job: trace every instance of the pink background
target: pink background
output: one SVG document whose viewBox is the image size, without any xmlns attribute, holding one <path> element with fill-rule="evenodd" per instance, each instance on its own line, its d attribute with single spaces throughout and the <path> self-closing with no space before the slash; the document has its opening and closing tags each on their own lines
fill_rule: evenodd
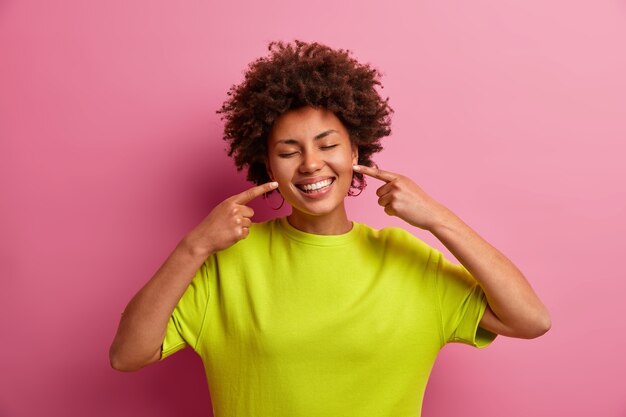
<svg viewBox="0 0 626 417">
<path fill-rule="evenodd" d="M 624 156 L 626 131 L 626 4 L 622 1 L 387 1 L 247 2 L 83 1 L 43 2 L 11 0 L 0 2 L 0 290 L 1 319 L 0 416 L 209 416 L 210 403 L 200 359 L 189 350 L 137 373 L 123 374 L 109 368 L 107 353 L 123 309 L 131 297 L 152 275 L 180 239 L 222 199 L 249 186 L 224 154 L 220 119 L 215 113 L 231 84 L 239 82 L 246 64 L 264 53 L 269 40 L 313 40 L 352 50 L 360 60 L 373 63 L 384 72 L 384 91 L 395 109 L 393 131 L 377 161 L 382 168 L 408 175 L 518 264 L 552 313 L 553 329 L 544 337 L 529 341 L 501 337 L 484 351 L 450 344 L 439 355 L 425 396 L 424 415 L 429 417 L 470 416 L 626 416 L 626 361 L 624 244 L 626 204 Z M 376 205 L 374 180 L 366 191 L 348 205 L 352 218 L 376 227 L 401 224 Z M 274 215 L 259 199 L 253 203 L 259 221 Z M 409 229 L 434 247 L 443 248 L 427 231 Z"/>
</svg>

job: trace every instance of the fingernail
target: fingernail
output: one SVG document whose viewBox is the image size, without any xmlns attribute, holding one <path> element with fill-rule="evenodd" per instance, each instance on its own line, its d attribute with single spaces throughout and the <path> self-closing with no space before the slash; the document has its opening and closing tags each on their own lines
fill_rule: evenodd
<svg viewBox="0 0 626 417">
<path fill-rule="evenodd" d="M 360 167 L 357 165 L 353 165 L 353 170 L 356 171 L 360 171 Z"/>
<path fill-rule="evenodd" d="M 271 188 L 275 188 L 278 187 L 278 182 L 271 182 L 270 185 Z"/>
</svg>

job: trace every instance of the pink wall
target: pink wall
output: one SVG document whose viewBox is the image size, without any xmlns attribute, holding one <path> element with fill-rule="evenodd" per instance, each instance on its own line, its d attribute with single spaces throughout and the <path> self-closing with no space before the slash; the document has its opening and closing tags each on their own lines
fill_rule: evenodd
<svg viewBox="0 0 626 417">
<path fill-rule="evenodd" d="M 626 415 L 624 304 L 626 277 L 622 263 L 626 223 L 625 156 L 626 122 L 626 4 L 622 1 L 392 1 L 243 2 L 85 1 L 44 2 L 8 0 L 0 3 L 0 303 L 1 307 L 0 416 L 205 416 L 211 410 L 201 362 L 190 350 L 138 373 L 122 374 L 109 368 L 107 353 L 122 309 L 180 240 L 221 199 L 248 186 L 224 154 L 217 110 L 231 84 L 239 81 L 246 63 L 264 53 L 268 40 L 301 38 L 350 49 L 385 72 L 385 89 L 395 109 L 394 132 L 377 161 L 382 168 L 408 175 L 514 260 L 552 311 L 553 329 L 543 338 L 529 341 L 502 338 L 484 351 L 450 344 L 440 354 L 426 394 L 424 416 L 591 416 L 620 417 Z M 401 224 L 378 208 L 372 185 L 348 207 L 354 219 L 377 226 Z M 256 200 L 259 221 L 274 214 Z M 421 229 L 411 231 L 434 246 L 442 246 Z"/>
</svg>

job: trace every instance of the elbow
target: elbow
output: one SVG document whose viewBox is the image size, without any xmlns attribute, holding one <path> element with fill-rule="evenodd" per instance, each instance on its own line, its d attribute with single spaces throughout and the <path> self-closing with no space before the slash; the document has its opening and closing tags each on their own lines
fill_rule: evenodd
<svg viewBox="0 0 626 417">
<path fill-rule="evenodd" d="M 552 325 L 551 319 L 548 314 L 546 316 L 542 322 L 540 329 L 540 334 L 539 332 L 538 336 L 541 336 L 548 332 L 551 329 Z"/>
<path fill-rule="evenodd" d="M 548 332 L 552 328 L 552 323 L 549 315 L 545 313 L 545 315 L 535 321 L 532 326 L 529 326 L 524 333 L 523 338 L 529 339 L 533 339 L 542 336 Z"/>
<path fill-rule="evenodd" d="M 124 361 L 123 357 L 115 351 L 115 350 L 112 346 L 109 352 L 109 358 L 110 366 L 115 370 L 123 372 L 131 372 L 137 370 L 131 366 L 128 362 Z"/>
<path fill-rule="evenodd" d="M 132 372 L 138 370 L 133 367 L 130 366 L 117 358 L 113 357 L 112 359 L 110 356 L 110 364 L 112 368 L 113 369 L 122 372 Z"/>
<path fill-rule="evenodd" d="M 109 354 L 109 358 L 110 366 L 114 369 L 121 372 L 132 372 L 137 371 L 151 363 L 155 362 L 155 360 L 143 362 L 135 361 L 130 359 L 126 356 L 122 354 L 112 345 Z"/>
</svg>

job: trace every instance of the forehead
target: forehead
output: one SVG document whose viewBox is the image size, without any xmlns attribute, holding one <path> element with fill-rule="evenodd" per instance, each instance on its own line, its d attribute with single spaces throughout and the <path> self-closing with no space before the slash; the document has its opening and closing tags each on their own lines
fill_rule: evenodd
<svg viewBox="0 0 626 417">
<path fill-rule="evenodd" d="M 302 140 L 311 139 L 322 132 L 331 129 L 337 130 L 341 135 L 347 135 L 347 131 L 339 119 L 331 112 L 325 109 L 309 107 L 303 107 L 298 109 L 287 111 L 277 118 L 270 132 L 269 138 L 270 142 L 288 139 Z"/>
</svg>

